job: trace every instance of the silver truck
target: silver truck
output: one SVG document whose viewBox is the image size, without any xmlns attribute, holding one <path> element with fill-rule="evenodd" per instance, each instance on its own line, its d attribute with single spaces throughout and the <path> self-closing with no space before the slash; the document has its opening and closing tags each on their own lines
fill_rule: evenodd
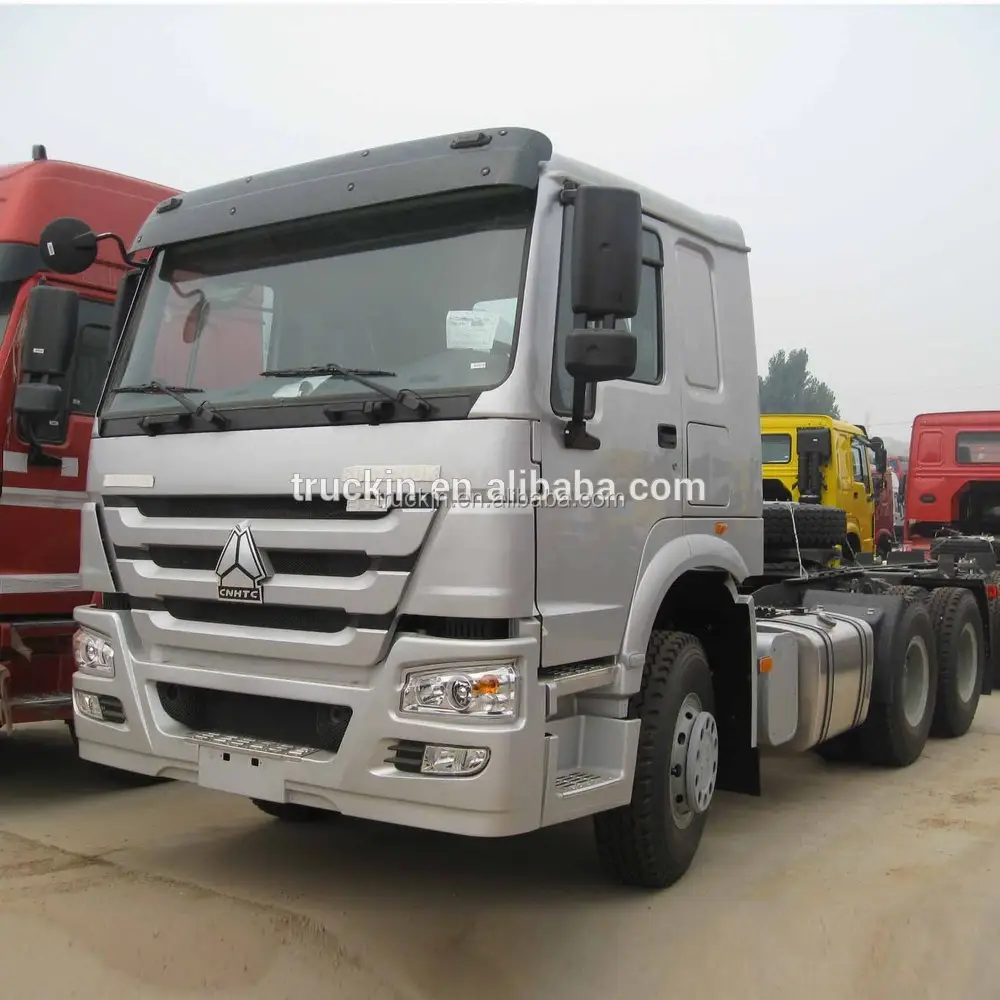
<svg viewBox="0 0 1000 1000">
<path fill-rule="evenodd" d="M 113 233 L 93 233 L 84 220 L 61 219 L 42 236 L 40 251 L 50 269 L 76 273 L 92 260 L 99 240 L 115 239 L 130 267 L 118 294 L 113 359 L 95 423 L 80 549 L 85 588 L 101 601 L 78 609 L 74 703 L 80 756 L 105 765 L 250 797 L 265 813 L 288 821 L 340 814 L 479 837 L 511 835 L 592 815 L 601 863 L 613 879 L 664 888 L 690 868 L 717 789 L 759 795 L 761 749 L 907 766 L 920 756 L 929 735 L 959 736 L 970 727 L 981 692 L 992 691 L 995 584 L 981 566 L 935 564 L 881 570 L 809 562 L 844 536 L 843 511 L 762 502 L 758 385 L 747 246 L 737 225 L 555 153 L 547 136 L 521 128 L 487 129 L 371 149 L 262 174 L 169 198 L 150 217 L 128 251 Z M 25 349 L 59 356 L 76 327 L 72 292 L 35 289 L 25 329 Z M 38 380 L 38 412 L 58 415 L 59 373 Z M 604 484 L 603 500 L 577 495 L 581 483 Z M 574 485 L 554 502 L 555 481 Z"/>
</svg>

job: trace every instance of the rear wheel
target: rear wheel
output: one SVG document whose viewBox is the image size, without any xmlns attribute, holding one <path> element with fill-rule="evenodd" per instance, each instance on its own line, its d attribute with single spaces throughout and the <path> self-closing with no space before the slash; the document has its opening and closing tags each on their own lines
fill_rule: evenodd
<svg viewBox="0 0 1000 1000">
<path fill-rule="evenodd" d="M 928 603 L 928 608 L 936 634 L 936 649 L 939 668 L 936 705 L 931 731 L 933 737 L 954 738 L 964 735 L 970 728 L 978 707 L 986 663 L 983 625 L 978 604 L 970 592 L 961 588 L 941 588 L 933 593 Z"/>
<path fill-rule="evenodd" d="M 860 747 L 864 759 L 875 765 L 890 767 L 907 767 L 920 757 L 926 744 L 935 710 L 938 674 L 934 631 L 925 601 L 913 601 L 905 607 L 892 636 L 888 665 L 890 686 L 887 700 L 873 700 L 866 720 L 860 731 Z"/>
<path fill-rule="evenodd" d="M 631 704 L 630 717 L 641 719 L 632 797 L 628 805 L 597 814 L 594 819 L 597 848 L 602 868 L 614 879 L 627 885 L 663 889 L 679 880 L 690 867 L 699 846 L 716 783 L 719 757 L 719 737 L 714 712 L 714 694 L 709 663 L 701 642 L 694 636 L 683 632 L 655 631 L 650 639 L 641 689 Z"/>
<path fill-rule="evenodd" d="M 260 799 L 251 799 L 252 803 L 260 810 L 266 814 L 281 821 L 294 823 L 317 822 L 338 815 L 334 812 L 294 803 L 276 803 Z"/>
</svg>

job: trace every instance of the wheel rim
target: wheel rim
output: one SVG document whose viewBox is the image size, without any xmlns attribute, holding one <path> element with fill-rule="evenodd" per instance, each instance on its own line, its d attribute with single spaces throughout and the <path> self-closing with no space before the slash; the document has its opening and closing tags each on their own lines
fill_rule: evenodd
<svg viewBox="0 0 1000 1000">
<path fill-rule="evenodd" d="M 907 648 L 904 663 L 903 688 L 903 710 L 907 723 L 914 728 L 918 728 L 923 721 L 929 696 L 930 660 L 928 649 L 922 637 L 913 635 Z"/>
<path fill-rule="evenodd" d="M 979 653 L 979 647 L 978 638 L 973 624 L 969 621 L 962 629 L 959 635 L 956 646 L 956 663 L 955 667 L 958 698 L 964 703 L 969 703 L 973 698 L 978 677 Z"/>
<path fill-rule="evenodd" d="M 687 828 L 696 816 L 707 811 L 714 795 L 718 771 L 719 743 L 717 724 L 712 714 L 703 710 L 701 701 L 695 693 L 689 693 L 684 699 L 676 721 L 671 751 L 668 791 L 672 819 L 678 828 Z"/>
</svg>

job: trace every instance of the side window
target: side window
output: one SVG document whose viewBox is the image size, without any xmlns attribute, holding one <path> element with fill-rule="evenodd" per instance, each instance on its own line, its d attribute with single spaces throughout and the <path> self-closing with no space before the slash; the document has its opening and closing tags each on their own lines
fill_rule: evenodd
<svg viewBox="0 0 1000 1000">
<path fill-rule="evenodd" d="M 106 380 L 110 361 L 111 328 L 113 303 L 84 298 L 80 298 L 77 334 L 69 373 L 64 377 L 51 380 L 62 387 L 67 398 L 68 412 L 58 420 L 38 422 L 33 430 L 38 443 L 58 444 L 66 439 L 68 413 L 93 415 Z"/>
<path fill-rule="evenodd" d="M 71 412 L 92 415 L 96 412 L 98 400 L 107 377 L 110 359 L 111 337 L 111 328 L 113 304 L 84 299 L 80 301 L 79 325 L 72 371 L 70 375 L 69 406 Z"/>
<path fill-rule="evenodd" d="M 678 269 L 682 341 L 684 350 L 686 380 L 689 385 L 707 390 L 718 390 L 720 382 L 719 350 L 713 278 L 710 258 L 705 250 L 692 244 L 679 242 L 675 248 Z"/>
<path fill-rule="evenodd" d="M 628 381 L 657 385 L 663 377 L 663 342 L 662 285 L 663 254 L 661 241 L 654 231 L 643 230 L 643 263 L 638 314 L 633 319 L 617 321 L 617 328 L 631 330 L 637 337 L 637 358 L 635 372 Z M 560 270 L 551 397 L 552 410 L 557 414 L 567 416 L 571 413 L 573 382 L 565 368 L 565 342 L 567 334 L 578 325 L 583 325 L 583 317 L 574 316 L 572 310 L 570 265 L 572 238 L 572 206 L 565 208 L 562 258 Z M 588 419 L 593 416 L 595 402 L 594 387 L 589 387 L 586 411 Z"/>
<path fill-rule="evenodd" d="M 852 442 L 852 453 L 853 475 L 855 482 L 861 483 L 867 485 L 868 481 L 867 459 L 864 448 L 857 442 Z"/>
</svg>

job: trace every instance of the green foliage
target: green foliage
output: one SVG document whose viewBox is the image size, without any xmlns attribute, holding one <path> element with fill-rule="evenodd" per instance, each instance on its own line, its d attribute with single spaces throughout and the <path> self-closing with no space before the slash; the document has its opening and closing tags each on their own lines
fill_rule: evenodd
<svg viewBox="0 0 1000 1000">
<path fill-rule="evenodd" d="M 817 379 L 808 369 L 808 353 L 806 348 L 788 351 L 780 350 L 769 359 L 767 376 L 759 378 L 760 409 L 762 413 L 806 413 L 825 414 L 836 419 L 841 417 L 833 390 L 824 382 Z"/>
</svg>

